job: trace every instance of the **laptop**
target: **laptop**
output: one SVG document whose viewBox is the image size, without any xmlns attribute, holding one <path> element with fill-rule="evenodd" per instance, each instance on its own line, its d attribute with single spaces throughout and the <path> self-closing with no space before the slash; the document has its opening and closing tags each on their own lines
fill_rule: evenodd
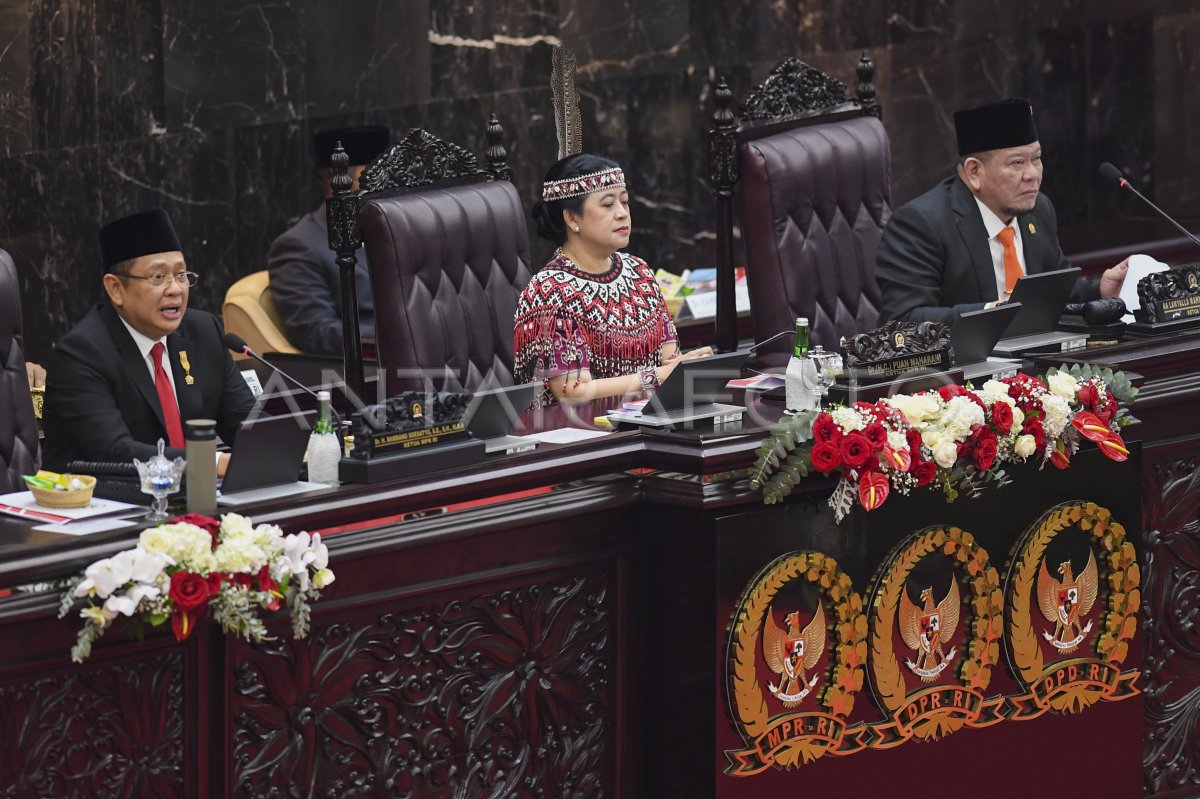
<svg viewBox="0 0 1200 799">
<path fill-rule="evenodd" d="M 474 394 L 464 414 L 467 431 L 476 438 L 484 440 L 486 452 L 507 451 L 534 447 L 537 443 L 511 434 L 516 423 L 525 410 L 531 405 L 542 387 L 538 382 L 513 386 L 479 391 Z"/>
<path fill-rule="evenodd" d="M 1073 267 L 1056 271 L 1025 275 L 1018 280 L 1010 298 L 1010 303 L 1020 303 L 1021 310 L 1004 333 L 1004 338 L 1013 338 L 1055 331 L 1064 308 L 1068 302 L 1081 270 Z"/>
<path fill-rule="evenodd" d="M 720 401 L 732 399 L 732 392 L 726 386 L 729 380 L 740 377 L 742 363 L 752 354 L 748 349 L 682 361 L 644 406 L 640 414 L 609 412 L 610 419 L 652 426 L 671 427 L 678 425 L 691 426 L 694 422 L 705 420 L 719 421 L 740 418 L 745 406 L 730 405 Z"/>
<path fill-rule="evenodd" d="M 981 377 L 1015 371 L 1020 361 L 989 357 L 1003 334 L 1023 306 L 1019 303 L 1009 302 L 992 308 L 962 313 L 951 329 L 951 343 L 956 367 L 962 369 L 964 379 L 972 380 Z"/>
<path fill-rule="evenodd" d="M 262 416 L 252 412 L 240 427 L 220 489 L 219 504 L 240 504 L 326 487 L 322 485 L 302 482 L 298 479 L 316 415 L 315 410 L 285 415 Z"/>
</svg>

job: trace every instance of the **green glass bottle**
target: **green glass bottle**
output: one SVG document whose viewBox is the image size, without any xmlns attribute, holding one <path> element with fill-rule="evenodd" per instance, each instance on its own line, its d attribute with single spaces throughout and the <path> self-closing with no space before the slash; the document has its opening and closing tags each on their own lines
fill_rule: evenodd
<svg viewBox="0 0 1200 799">
<path fill-rule="evenodd" d="M 808 319 L 799 316 L 796 320 L 794 350 L 785 373 L 786 412 L 790 414 L 819 409 L 819 395 L 817 391 L 817 373 L 815 363 L 809 355 L 810 333 Z"/>
</svg>

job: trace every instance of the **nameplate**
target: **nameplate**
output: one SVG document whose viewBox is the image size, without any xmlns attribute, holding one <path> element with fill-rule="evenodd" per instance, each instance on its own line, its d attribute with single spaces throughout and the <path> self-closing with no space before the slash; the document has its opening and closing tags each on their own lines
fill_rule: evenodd
<svg viewBox="0 0 1200 799">
<path fill-rule="evenodd" d="M 1179 319 L 1183 319 L 1200 316 L 1200 294 L 1187 297 L 1158 301 L 1151 303 L 1152 313 L 1156 321 L 1169 321 Z"/>
<path fill-rule="evenodd" d="M 873 362 L 859 363 L 854 371 L 860 379 L 873 380 L 889 380 L 917 370 L 949 371 L 951 365 L 949 353 L 949 348 L 930 352 L 907 355 Z"/>
<path fill-rule="evenodd" d="M 462 420 L 453 423 L 413 429 L 404 431 L 394 431 L 372 434 L 370 438 L 370 451 L 374 454 L 383 454 L 400 451 L 417 449 L 463 438 L 466 434 L 465 424 Z"/>
</svg>

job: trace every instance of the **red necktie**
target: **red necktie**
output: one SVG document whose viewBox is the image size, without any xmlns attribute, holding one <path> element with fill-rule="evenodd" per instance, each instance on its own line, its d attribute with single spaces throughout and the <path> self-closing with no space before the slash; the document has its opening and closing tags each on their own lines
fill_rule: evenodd
<svg viewBox="0 0 1200 799">
<path fill-rule="evenodd" d="M 183 448 L 185 444 L 177 401 L 172 384 L 162 365 L 162 356 L 165 348 L 161 341 L 152 345 L 151 354 L 154 362 L 155 380 L 155 387 L 161 406 L 170 446 L 176 448 Z"/>
<path fill-rule="evenodd" d="M 1005 273 L 1006 291 L 1011 293 L 1017 281 L 1023 274 L 1014 243 L 1015 239 L 1015 232 L 1012 227 L 1007 226 L 998 233 L 996 237 L 1003 245 L 1003 261 Z"/>
</svg>

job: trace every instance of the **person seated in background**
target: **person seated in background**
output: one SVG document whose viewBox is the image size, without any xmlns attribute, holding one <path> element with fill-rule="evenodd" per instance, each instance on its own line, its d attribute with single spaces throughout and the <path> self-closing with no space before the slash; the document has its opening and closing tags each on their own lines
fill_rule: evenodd
<svg viewBox="0 0 1200 799">
<path fill-rule="evenodd" d="M 329 248 L 326 212 L 323 204 L 305 216 L 272 243 L 268 255 L 269 284 L 271 297 L 283 321 L 287 337 L 303 353 L 340 356 L 343 350 L 340 275 L 335 253 Z M 372 126 L 336 130 L 315 134 L 313 143 L 319 178 L 326 198 L 332 196 L 330 159 L 339 140 L 348 155 L 354 191 L 358 190 L 358 179 L 366 165 L 390 146 L 390 132 L 386 127 Z M 364 249 L 357 252 L 356 285 L 362 338 L 374 338 L 374 302 Z"/>
<path fill-rule="evenodd" d="M 539 236 L 559 245 L 551 260 L 535 275 L 518 300 L 514 326 L 515 382 L 543 381 L 547 389 L 542 402 L 580 401 L 654 391 L 682 360 L 712 354 L 708 346 L 680 355 L 676 330 L 653 272 L 644 261 L 619 250 L 629 243 L 631 228 L 629 197 L 622 170 L 614 160 L 578 152 L 553 164 L 546 176 L 541 199 L 532 209 Z"/>
<path fill-rule="evenodd" d="M 183 421 L 200 418 L 217 420 L 217 433 L 226 444 L 234 444 L 239 426 L 252 409 L 255 400 L 224 345 L 221 323 L 209 313 L 188 308 L 189 291 L 199 276 L 188 270 L 174 227 L 165 211 L 152 210 L 118 219 L 102 228 L 99 236 L 104 268 L 103 286 L 108 298 L 93 308 L 56 344 L 48 362 L 44 422 L 43 462 L 50 470 L 63 471 L 73 460 L 122 462 L 154 456 L 159 438 L 169 443 L 167 457 L 184 455 Z M 221 455 L 217 473 L 223 474 L 228 455 Z"/>
<path fill-rule="evenodd" d="M 1039 192 L 1043 174 L 1042 152 L 1028 99 L 1010 99 L 954 113 L 959 158 L 955 174 L 894 212 L 882 234 L 875 265 L 875 276 L 881 291 L 880 321 L 934 321 L 953 325 L 960 314 L 1006 302 L 1019 276 L 1070 268 L 1058 241 L 1056 215 L 1050 200 Z M 1074 289 L 1072 303 L 1119 295 L 1128 264 L 1124 261 L 1105 271 L 1100 280 L 1082 278 Z"/>
</svg>

